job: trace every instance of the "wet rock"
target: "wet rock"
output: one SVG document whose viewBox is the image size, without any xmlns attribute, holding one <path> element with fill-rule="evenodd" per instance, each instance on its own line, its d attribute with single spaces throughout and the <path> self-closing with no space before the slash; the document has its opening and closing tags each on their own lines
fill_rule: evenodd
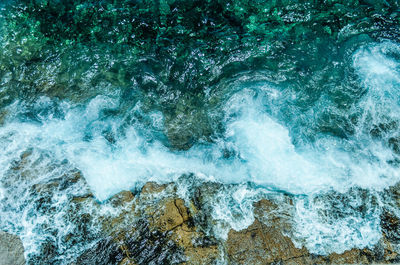
<svg viewBox="0 0 400 265">
<path fill-rule="evenodd" d="M 114 214 L 102 216 L 99 217 L 100 222 L 101 220 L 103 234 L 110 235 L 113 237 L 117 237 L 120 232 L 128 229 L 134 230 L 133 225 L 138 216 L 136 209 L 136 205 L 133 200 L 131 201 L 125 197 L 128 201 L 123 201 L 117 200 L 113 197 L 110 205 L 120 205 L 115 209 L 118 209 L 118 214 Z"/>
<path fill-rule="evenodd" d="M 120 265 L 134 265 L 138 264 L 136 263 L 127 257 L 126 259 L 125 257 L 125 259 L 121 261 Z"/>
<path fill-rule="evenodd" d="M 266 264 L 274 262 L 279 262 L 303 256 L 308 254 L 308 251 L 304 248 L 300 249 L 295 247 L 291 239 L 283 235 L 279 228 L 272 227 L 268 227 L 256 219 L 254 223 L 245 230 L 239 231 L 231 230 L 228 235 L 227 243 L 227 254 L 232 264 Z"/>
<path fill-rule="evenodd" d="M 175 242 L 183 248 L 186 256 L 188 260 L 185 264 L 193 264 L 200 265 L 213 264 L 218 260 L 219 256 L 219 251 L 217 242 L 213 239 L 206 236 L 202 232 L 196 231 L 196 228 L 187 224 L 183 224 L 182 226 L 176 228 L 172 236 Z"/>
<path fill-rule="evenodd" d="M 264 199 L 254 203 L 255 222 L 247 228 L 241 231 L 230 230 L 227 241 L 223 242 L 216 239 L 206 233 L 199 217 L 205 214 L 210 207 L 209 200 L 216 191 L 218 185 L 197 185 L 191 190 L 189 196 L 192 200 L 185 202 L 175 194 L 174 184 L 160 185 L 153 183 L 147 183 L 138 197 L 129 192 L 121 192 L 108 201 L 114 208 L 132 204 L 132 212 L 125 211 L 118 218 L 114 218 L 109 227 L 115 227 L 113 234 L 105 228 L 102 233 L 108 233 L 111 238 L 102 240 L 90 250 L 84 253 L 77 264 L 89 264 L 98 260 L 93 260 L 93 255 L 98 255 L 99 248 L 104 256 L 102 260 L 106 260 L 111 264 L 215 264 L 225 256 L 230 264 L 365 264 L 369 264 L 373 262 L 397 262 L 397 256 L 396 247 L 390 242 L 397 240 L 398 220 L 387 212 L 382 216 L 382 228 L 384 239 L 374 250 L 362 249 L 353 249 L 340 254 L 334 253 L 327 256 L 320 256 L 309 253 L 307 249 L 296 247 L 290 237 L 292 226 L 294 206 L 290 196 L 281 196 L 279 200 L 272 200 Z M 125 222 L 130 214 L 132 218 L 130 222 Z"/>
<path fill-rule="evenodd" d="M 389 145 L 395 153 L 400 154 L 400 137 L 391 137 L 390 139 L 389 137 L 388 143 Z"/>
<path fill-rule="evenodd" d="M 134 194 L 130 191 L 122 191 L 120 192 L 109 199 L 109 203 L 111 203 L 113 207 L 123 207 L 127 205 L 128 204 L 132 204 L 132 207 L 134 210 L 134 203 L 133 205 L 132 203 L 135 198 Z"/>
<path fill-rule="evenodd" d="M 118 246 L 113 240 L 112 238 L 106 238 L 99 241 L 92 247 L 87 250 L 81 255 L 78 258 L 76 264 L 85 265 L 90 265 L 94 264 L 103 265 L 117 264 L 123 260 L 124 258 L 123 254 L 121 250 Z"/>
<path fill-rule="evenodd" d="M 17 236 L 1 231 L 0 232 L 0 263 L 3 265 L 24 265 L 25 263 L 24 252 L 24 248 L 21 239 Z"/>
<path fill-rule="evenodd" d="M 197 226 L 205 230 L 210 228 L 213 221 L 210 214 L 208 214 L 212 211 L 213 205 L 213 199 L 217 194 L 224 186 L 221 184 L 214 182 L 197 182 L 193 176 L 186 176 L 184 181 L 186 181 L 185 186 L 192 187 L 189 191 L 191 200 L 188 204 L 190 211 L 195 222 Z"/>
<path fill-rule="evenodd" d="M 17 225 L 22 225 L 26 222 L 31 224 L 33 233 L 40 233 L 40 238 L 36 237 L 34 243 L 38 252 L 27 254 L 27 264 L 51 264 L 65 257 L 72 255 L 84 244 L 89 244 L 97 237 L 95 232 L 97 224 L 92 216 L 92 212 L 97 204 L 86 182 L 79 171 L 66 161 L 56 161 L 47 154 L 36 150 L 28 150 L 22 153 L 9 169 L 1 180 L 5 195 L 3 201 L 8 206 L 2 209 L 11 213 Z M 28 238 L 31 232 L 25 230 L 20 233 L 28 233 Z M 28 213 L 27 215 L 19 213 Z"/>
<path fill-rule="evenodd" d="M 320 264 L 370 264 L 374 262 L 392 262 L 396 261 L 397 254 L 391 246 L 382 242 L 373 249 L 353 249 L 340 254 L 334 253 L 327 256 L 321 256 L 312 254 L 305 248 L 297 248 L 289 236 L 292 230 L 291 223 L 291 211 L 293 208 L 290 197 L 286 197 L 277 204 L 269 200 L 260 200 L 254 204 L 254 211 L 256 219 L 252 225 L 241 231 L 230 230 L 226 244 L 227 254 L 230 264 L 289 264 L 293 265 Z M 396 227 L 397 221 L 389 218 L 387 221 Z"/>
<path fill-rule="evenodd" d="M 363 251 L 363 250 L 356 249 L 352 249 L 341 254 L 333 253 L 329 255 L 326 263 L 331 264 L 370 264 L 371 262 L 367 257 Z"/>
<path fill-rule="evenodd" d="M 157 182 L 147 182 L 142 188 L 141 192 L 139 193 L 143 196 L 148 195 L 154 195 L 154 194 L 162 192 L 168 186 L 165 184 L 161 185 L 156 183 Z"/>
<path fill-rule="evenodd" d="M 179 198 L 171 198 L 160 202 L 161 208 L 159 215 L 155 215 L 155 228 L 162 231 L 170 231 L 170 238 L 179 246 L 183 249 L 187 260 L 186 264 L 214 264 L 219 257 L 218 243 L 215 239 L 205 235 L 195 224 L 193 221 L 193 217 L 190 210 L 186 206 L 184 201 Z"/>
<path fill-rule="evenodd" d="M 3 126 L 6 120 L 7 114 L 8 114 L 6 110 L 1 110 L 0 113 L 0 126 Z"/>
<path fill-rule="evenodd" d="M 178 226 L 183 224 L 183 222 L 187 220 L 188 216 L 185 208 L 182 207 L 183 202 L 179 199 L 171 199 L 167 200 L 155 214 L 153 218 L 154 226 L 163 231 L 168 231 L 173 229 Z M 183 216 L 181 213 L 182 210 Z M 179 209 L 177 205 L 179 205 Z"/>
<path fill-rule="evenodd" d="M 29 168 L 29 164 L 32 163 L 32 157 L 31 159 L 32 153 L 32 149 L 28 149 L 21 153 L 21 154 L 19 158 L 11 163 L 11 166 L 6 175 L 1 179 L 2 185 L 6 187 L 6 188 L 11 187 L 16 183 L 21 182 L 22 182 L 36 178 L 35 174 L 32 174 L 32 170 Z"/>
<path fill-rule="evenodd" d="M 89 193 L 90 194 L 85 194 L 81 196 L 76 196 L 71 199 L 71 202 L 75 204 L 82 204 L 90 202 L 95 201 L 95 198 L 93 194 Z"/>
<path fill-rule="evenodd" d="M 64 239 L 71 245 L 81 244 L 82 240 L 95 243 L 80 255 L 75 264 L 197 264 L 217 264 L 223 257 L 231 264 L 368 264 L 374 262 L 394 262 L 398 261 L 397 245 L 400 222 L 397 217 L 389 212 L 382 213 L 382 228 L 383 238 L 375 249 L 352 249 L 341 254 L 333 253 L 327 256 L 312 255 L 306 248 L 297 248 L 291 239 L 292 225 L 295 208 L 290 195 L 282 195 L 261 200 L 253 204 L 255 220 L 253 224 L 241 231 L 230 230 L 226 243 L 213 237 L 213 230 L 209 228 L 213 221 L 209 214 L 212 206 L 212 201 L 219 189 L 232 187 L 213 183 L 202 183 L 191 185 L 185 201 L 178 197 L 176 183 L 161 185 L 151 182 L 144 185 L 141 192 L 137 194 L 127 191 L 122 191 L 103 203 L 98 203 L 91 194 L 70 198 L 68 218 L 76 227 L 76 235 L 71 234 Z M 61 255 L 53 245 L 43 246 L 42 253 L 47 253 L 50 258 L 46 261 L 51 262 L 57 255 Z M 58 190 L 60 186 L 42 185 L 40 192 Z M 94 235 L 86 228 L 93 227 L 96 223 L 100 224 L 98 234 Z M 100 212 L 105 208 L 118 213 L 109 215 Z M 84 211 L 85 207 L 91 209 L 92 213 Z M 44 259 L 38 259 L 40 265 Z M 189 176 L 186 181 L 191 181 Z"/>
<path fill-rule="evenodd" d="M 372 262 L 365 250 L 352 249 L 341 254 L 332 253 L 331 255 L 327 256 L 321 256 L 309 254 L 284 261 L 279 264 L 287 265 L 297 265 L 320 264 L 336 264 L 340 265 L 347 264 L 371 264 Z"/>
<path fill-rule="evenodd" d="M 195 183 L 195 186 L 193 187 L 192 194 L 192 198 L 194 205 L 195 206 L 200 210 L 206 210 L 210 205 L 210 198 L 214 197 L 217 192 L 222 188 L 223 188 L 223 185 L 213 182 L 209 182 L 205 183 Z"/>
<path fill-rule="evenodd" d="M 176 244 L 171 238 L 171 232 L 169 231 L 161 232 L 160 230 L 154 229 L 146 218 L 141 218 L 133 224 L 134 229 L 131 230 L 119 235 L 119 237 L 114 239 L 122 256 L 121 262 L 129 262 L 139 264 L 180 264 L 185 261 L 185 256 L 181 247 Z"/>
<path fill-rule="evenodd" d="M 381 224 L 382 232 L 385 237 L 389 242 L 394 243 L 398 243 L 400 240 L 400 220 L 398 217 L 387 210 L 384 210 L 381 216 Z"/>
<path fill-rule="evenodd" d="M 382 249 L 381 250 L 380 260 L 387 262 L 396 262 L 400 261 L 400 256 L 398 252 L 399 248 L 400 240 L 400 219 L 394 214 L 387 209 L 384 209 L 381 215 L 381 220 L 382 238 L 378 246 Z"/>
<path fill-rule="evenodd" d="M 385 193 L 388 197 L 392 197 L 391 198 L 395 203 L 397 207 L 400 207 L 400 183 L 397 183 L 396 185 L 389 187 Z"/>
<path fill-rule="evenodd" d="M 321 260 L 314 260 L 312 256 L 306 255 L 307 256 L 303 256 L 290 259 L 283 262 L 279 262 L 278 264 L 291 265 L 300 265 L 317 264 L 325 264 L 327 263 Z"/>
<path fill-rule="evenodd" d="M 283 234 L 289 234 L 292 230 L 291 222 L 293 218 L 292 214 L 293 208 L 293 204 L 290 198 L 285 195 L 281 200 L 279 205 L 271 201 L 272 200 L 263 199 L 255 203 L 254 204 L 254 211 L 255 217 L 263 223 L 280 230 Z"/>
<path fill-rule="evenodd" d="M 390 262 L 398 262 L 400 261 L 400 257 L 398 251 L 398 247 L 392 243 L 390 243 L 384 236 L 381 241 L 379 246 L 381 251 L 380 250 L 379 257 L 377 260 L 381 261 Z M 396 250 L 397 248 L 397 252 Z"/>
<path fill-rule="evenodd" d="M 38 247 L 40 249 L 40 253 L 33 253 L 35 254 L 29 256 L 29 260 L 27 263 L 30 265 L 35 265 L 50 264 L 54 262 L 61 254 L 61 253 L 57 247 L 57 243 L 51 238 L 46 238 L 45 241 L 41 242 Z"/>
<path fill-rule="evenodd" d="M 140 206 L 137 206 L 135 218 L 130 222 L 122 222 L 125 217 L 131 213 L 125 213 L 122 219 L 115 218 L 110 226 L 119 228 L 113 233 L 109 232 L 113 240 L 116 244 L 109 247 L 118 247 L 123 259 L 117 264 L 213 264 L 220 256 L 217 240 L 204 234 L 193 222 L 193 217 L 190 210 L 186 207 L 185 202 L 174 194 L 174 185 L 158 185 L 154 183 L 147 183 L 144 187 L 137 200 Z M 131 198 L 125 194 L 120 194 L 111 198 L 110 202 L 116 199 L 114 197 Z M 158 194 L 164 190 L 168 190 L 168 195 Z"/>
</svg>

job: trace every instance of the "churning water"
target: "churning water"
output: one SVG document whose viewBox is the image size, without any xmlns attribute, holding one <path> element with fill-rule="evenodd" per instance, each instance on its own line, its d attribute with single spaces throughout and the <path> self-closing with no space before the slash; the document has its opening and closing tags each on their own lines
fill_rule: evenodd
<svg viewBox="0 0 400 265">
<path fill-rule="evenodd" d="M 23 239 L 28 253 L 37 251 L 35 245 L 46 236 L 46 231 L 38 229 L 47 215 L 28 206 L 31 194 L 26 191 L 33 185 L 79 169 L 98 201 L 104 201 L 122 190 L 136 189 L 149 180 L 163 183 L 175 181 L 185 174 L 193 174 L 199 179 L 230 184 L 242 184 L 230 192 L 225 191 L 221 196 L 233 197 L 215 204 L 213 218 L 223 219 L 236 229 L 244 228 L 252 223 L 251 204 L 260 192 L 293 194 L 296 208 L 294 239 L 314 253 L 323 254 L 373 246 L 381 237 L 379 220 L 384 202 L 379 199 L 383 190 L 400 181 L 399 161 L 400 141 L 398 130 L 400 115 L 400 45 L 394 40 L 379 38 L 373 40 L 364 34 L 354 38 L 350 33 L 352 25 L 342 28 L 340 35 L 350 34 L 351 44 L 341 44 L 334 55 L 317 45 L 320 58 L 312 58 L 306 53 L 295 53 L 297 47 L 280 56 L 271 57 L 268 52 L 273 47 L 263 46 L 267 55 L 246 51 L 223 60 L 225 65 L 233 64 L 232 69 L 206 67 L 210 83 L 203 90 L 199 100 L 197 90 L 186 94 L 182 88 L 168 90 L 168 86 L 180 86 L 171 80 L 160 85 L 157 78 L 163 79 L 164 72 L 155 70 L 148 65 L 142 70 L 132 67 L 129 72 L 130 62 L 145 60 L 122 55 L 122 59 L 101 51 L 101 47 L 83 47 L 86 51 L 64 48 L 60 52 L 49 51 L 39 38 L 38 24 L 32 24 L 30 36 L 21 40 L 17 33 L 0 36 L 4 52 L 1 84 L 2 102 L 2 125 L 0 129 L 0 177 L 3 183 L 0 189 L 0 228 L 16 231 Z M 9 186 L 13 164 L 30 151 L 30 169 L 36 177 L 22 179 Z M 54 203 L 59 211 L 64 211 L 63 205 L 68 195 L 81 193 L 78 186 L 59 192 Z M 141 71 L 140 79 L 127 78 L 127 72 L 119 73 L 118 64 L 132 75 Z M 67 227 L 67 223 L 60 214 L 56 226 Z M 24 44 L 32 46 L 23 51 L 9 46 Z M 242 217 L 234 218 L 228 213 L 238 208 Z M 11 17 L 3 16 L 3 20 L 11 27 Z M 14 65 L 22 61 L 26 64 L 24 70 Z M 202 86 L 207 81 L 189 80 L 183 82 L 197 82 Z M 236 66 L 240 61 L 247 62 L 247 67 Z M 185 67 L 191 72 L 194 66 L 189 62 Z M 256 58 L 251 67 L 247 61 L 252 57 Z M 107 63 L 109 74 L 101 73 Z M 33 54 L 43 51 L 39 60 Z M 366 207 L 365 213 L 358 210 L 361 205 Z M 27 62 L 40 70 L 36 73 Z M 329 213 L 323 216 L 319 213 L 322 209 Z M 98 53 L 92 57 L 86 57 L 87 53 Z M 79 57 L 78 63 L 74 64 L 74 56 Z M 184 75 L 185 69 L 175 70 Z M 20 195 L 13 199 L 12 192 Z M 203 75 L 202 70 L 194 74 Z M 193 50 L 200 57 L 205 56 Z"/>
</svg>

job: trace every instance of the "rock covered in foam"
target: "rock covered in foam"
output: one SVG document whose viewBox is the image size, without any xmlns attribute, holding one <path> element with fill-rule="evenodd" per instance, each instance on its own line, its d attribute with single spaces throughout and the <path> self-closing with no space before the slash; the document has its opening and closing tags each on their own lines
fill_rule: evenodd
<svg viewBox="0 0 400 265">
<path fill-rule="evenodd" d="M 158 184 L 155 182 L 148 182 L 142 187 L 141 192 L 141 194 L 142 196 L 146 194 L 150 195 L 154 194 L 153 195 L 161 192 L 168 186 L 166 185 L 162 185 Z"/>
<path fill-rule="evenodd" d="M 353 248 L 342 253 L 332 253 L 328 255 L 317 255 L 310 253 L 308 249 L 295 245 L 293 241 L 289 236 L 293 230 L 292 225 L 294 216 L 292 215 L 294 208 L 291 199 L 287 197 L 278 204 L 270 200 L 264 199 L 255 203 L 254 206 L 255 221 L 252 225 L 245 229 L 240 231 L 230 230 L 226 244 L 227 253 L 229 264 L 294 264 L 298 265 L 313 264 L 364 264 L 387 263 L 395 263 L 399 261 L 397 244 L 399 240 L 396 238 L 399 223 L 398 218 L 385 211 L 381 217 L 381 225 L 383 238 L 371 249 L 366 248 L 362 249 Z"/>
<path fill-rule="evenodd" d="M 100 256 L 104 264 L 216 264 L 220 263 L 235 264 L 356 264 L 391 263 L 398 261 L 398 252 L 396 235 L 398 222 L 394 214 L 384 211 L 381 217 L 382 237 L 378 244 L 371 249 L 358 249 L 354 248 L 340 253 L 332 253 L 328 255 L 317 255 L 312 253 L 299 242 L 293 240 L 295 211 L 296 205 L 292 196 L 284 195 L 277 198 L 273 196 L 258 200 L 253 204 L 254 222 L 248 227 L 239 231 L 233 229 L 229 231 L 227 239 L 213 237 L 215 226 L 218 221 L 211 216 L 211 204 L 219 190 L 223 189 L 224 185 L 212 183 L 202 183 L 198 185 L 194 185 L 187 196 L 182 197 L 177 190 L 177 183 L 171 183 L 162 185 L 151 182 L 145 184 L 141 191 L 137 194 L 126 191 L 116 195 L 107 202 L 116 207 L 125 207 L 128 202 L 128 211 L 123 212 L 108 225 L 114 232 L 105 229 L 103 239 L 89 249 L 78 258 L 78 264 L 90 264 Z M 395 197 L 396 193 L 393 187 L 389 192 Z M 126 223 L 127 218 L 132 221 Z"/>
<path fill-rule="evenodd" d="M 21 265 L 25 264 L 24 252 L 24 248 L 21 239 L 17 236 L 1 231 L 0 232 L 0 261 L 2 265 Z"/>
<path fill-rule="evenodd" d="M 275 262 L 283 262 L 304 256 L 308 254 L 308 251 L 304 248 L 297 248 L 293 243 L 290 238 L 284 235 L 283 233 L 286 223 L 283 219 L 276 215 L 269 219 L 270 221 L 268 225 L 265 224 L 256 219 L 252 225 L 241 231 L 230 230 L 226 244 L 228 256 L 232 264 L 267 264 Z M 271 213 L 279 207 L 277 205 L 268 200 L 263 200 L 255 203 L 256 212 L 262 213 Z"/>
<path fill-rule="evenodd" d="M 151 182 L 145 184 L 140 191 L 122 191 L 103 203 L 98 203 L 89 191 L 67 199 L 65 219 L 68 224 L 75 227 L 70 233 L 60 234 L 60 239 L 71 247 L 78 246 L 80 253 L 74 264 L 215 264 L 219 263 L 238 264 L 350 264 L 378 262 L 397 262 L 398 253 L 397 241 L 398 221 L 395 214 L 389 211 L 381 216 L 381 223 L 383 238 L 374 249 L 353 249 L 340 253 L 334 253 L 324 256 L 314 255 L 299 242 L 293 240 L 294 221 L 296 206 L 294 197 L 290 195 L 260 197 L 252 206 L 254 219 L 247 228 L 238 231 L 231 229 L 226 240 L 215 235 L 220 220 L 216 220 L 212 213 L 214 200 L 222 190 L 232 190 L 235 186 L 206 182 L 200 182 L 190 187 L 186 194 L 179 191 L 181 183 L 158 184 Z M 71 174 L 71 177 L 55 178 L 48 182 L 40 182 L 32 188 L 46 206 L 46 200 L 57 195 L 64 185 L 70 186 L 85 184 L 80 174 Z M 66 253 L 56 247 L 56 241 L 41 245 L 41 253 L 29 259 L 41 265 L 53 261 Z M 58 211 L 45 211 L 52 218 Z M 391 193 L 396 197 L 396 193 L 394 189 Z M 56 229 L 49 224 L 48 229 Z"/>
</svg>

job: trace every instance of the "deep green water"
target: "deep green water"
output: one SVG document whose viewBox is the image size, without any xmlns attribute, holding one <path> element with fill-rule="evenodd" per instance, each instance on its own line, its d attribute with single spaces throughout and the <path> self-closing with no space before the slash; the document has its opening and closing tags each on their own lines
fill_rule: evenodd
<svg viewBox="0 0 400 265">
<path fill-rule="evenodd" d="M 31 233 L 29 229 L 39 226 L 45 213 L 35 213 L 29 202 L 41 199 L 26 191 L 35 183 L 30 179 L 18 184 L 9 184 L 13 164 L 24 151 L 30 150 L 36 159 L 31 166 L 38 169 L 39 181 L 49 181 L 73 168 L 81 171 L 97 198 L 101 201 L 124 189 L 135 189 L 147 181 L 167 182 L 192 172 L 198 179 L 237 184 L 250 183 L 253 188 L 288 193 L 298 197 L 298 236 L 313 253 L 342 252 L 353 247 L 371 247 L 380 237 L 379 216 L 385 207 L 393 207 L 384 198 L 384 189 L 400 180 L 399 165 L 400 143 L 399 125 L 400 117 L 400 3 L 396 1 L 275 1 L 219 0 L 187 1 L 161 0 L 81 1 L 21 0 L 2 3 L 0 17 L 0 147 L 5 151 L 0 156 L 0 228 L 17 232 L 22 236 L 29 258 L 39 258 L 36 252 L 47 233 L 38 229 Z M 355 193 L 350 195 L 357 206 L 347 204 L 335 197 L 325 204 L 313 199 L 333 191 L 345 193 L 359 188 L 370 193 L 373 198 Z M 227 221 L 238 229 L 249 225 L 247 218 Z M 244 196 L 242 201 L 230 202 L 226 209 L 236 209 L 235 203 L 247 205 L 251 199 Z M 331 215 L 322 218 L 316 209 L 327 208 Z M 63 263 L 63 246 L 59 246 L 57 262 Z M 24 194 L 23 199 L 10 196 L 16 192 Z M 67 190 L 65 194 L 74 194 L 75 190 Z M 53 204 L 63 201 L 54 198 Z"/>
</svg>

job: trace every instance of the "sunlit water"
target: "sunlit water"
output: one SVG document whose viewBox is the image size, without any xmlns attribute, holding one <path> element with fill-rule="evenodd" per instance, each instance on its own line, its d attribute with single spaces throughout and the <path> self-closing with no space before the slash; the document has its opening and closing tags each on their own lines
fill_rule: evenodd
<svg viewBox="0 0 400 265">
<path fill-rule="evenodd" d="M 331 91 L 311 92 L 320 95 L 314 100 L 303 102 L 308 93 L 292 83 L 284 83 L 268 71 L 245 71 L 208 89 L 207 93 L 218 98 L 218 102 L 207 109 L 207 117 L 221 128 L 208 141 L 201 139 L 187 149 L 172 148 L 166 137 L 166 116 L 159 108 L 147 109 L 145 96 L 139 91 L 132 92 L 134 100 L 126 101 L 126 90 L 107 88 L 81 102 L 70 99 L 58 99 L 43 95 L 32 100 L 18 97 L 5 107 L 4 123 L 0 129 L 0 177 L 4 180 L 0 190 L 0 227 L 18 233 L 22 238 L 28 254 L 37 251 L 36 244 L 47 236 L 45 231 L 37 228 L 45 222 L 46 215 L 28 207 L 30 195 L 26 192 L 33 184 L 47 181 L 76 169 L 81 171 L 91 190 L 99 201 L 104 201 L 122 190 L 136 189 L 148 181 L 165 183 L 178 180 L 183 174 L 193 174 L 201 180 L 240 185 L 230 191 L 221 191 L 221 199 L 216 201 L 211 215 L 216 220 L 224 221 L 237 230 L 245 228 L 253 222 L 252 203 L 265 193 L 285 193 L 293 195 L 296 212 L 293 238 L 299 246 L 304 245 L 314 254 L 340 253 L 351 248 L 373 247 L 381 237 L 380 225 L 381 203 L 378 199 L 382 191 L 400 180 L 398 153 L 400 146 L 396 132 L 400 118 L 400 45 L 390 40 L 365 44 L 361 44 L 350 54 L 337 63 L 343 66 L 344 78 Z M 29 166 L 37 176 L 32 181 L 28 178 L 11 187 L 5 185 L 12 174 L 12 165 L 28 150 L 32 152 Z M 64 191 L 60 191 L 55 199 L 58 209 L 62 211 L 68 195 L 79 195 L 81 191 L 76 185 Z M 61 213 L 54 226 L 61 227 L 69 226 Z M 357 210 L 359 205 L 365 205 L 367 210 L 361 213 Z M 336 192 L 347 194 L 340 198 L 331 195 Z M 219 237 L 226 238 L 226 230 L 221 229 Z M 337 100 L 353 94 L 352 100 Z M 336 212 L 337 204 L 343 210 L 339 216 Z M 326 210 L 329 214 L 321 217 L 320 210 Z M 10 197 L 13 192 L 21 195 L 14 198 Z M 134 120 L 131 116 L 142 117 Z M 181 187 L 183 195 L 186 187 Z"/>
</svg>

